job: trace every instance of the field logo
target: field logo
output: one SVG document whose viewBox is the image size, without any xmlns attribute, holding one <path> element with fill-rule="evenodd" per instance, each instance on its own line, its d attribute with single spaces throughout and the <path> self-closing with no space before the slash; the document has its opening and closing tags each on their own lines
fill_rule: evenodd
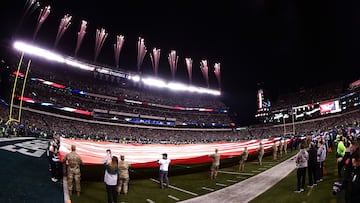
<svg viewBox="0 0 360 203">
<path fill-rule="evenodd" d="M 35 157 L 40 157 L 44 154 L 46 150 L 48 145 L 48 141 L 44 140 L 33 140 L 29 141 L 18 143 L 11 145 L 7 145 L 0 147 L 0 149 L 2 149 L 13 152 L 18 152 L 25 155 Z"/>
</svg>

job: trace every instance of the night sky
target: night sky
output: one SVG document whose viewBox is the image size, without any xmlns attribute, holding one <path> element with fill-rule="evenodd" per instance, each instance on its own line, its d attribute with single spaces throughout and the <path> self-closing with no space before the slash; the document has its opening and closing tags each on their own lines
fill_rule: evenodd
<svg viewBox="0 0 360 203">
<path fill-rule="evenodd" d="M 87 32 L 77 57 L 89 60 L 94 59 L 95 30 L 105 28 L 108 36 L 98 57 L 98 62 L 111 65 L 115 64 L 113 51 L 116 35 L 120 34 L 126 37 L 120 56 L 120 67 L 127 70 L 136 71 L 137 41 L 139 37 L 143 37 L 149 54 L 153 48 L 160 48 L 159 76 L 166 78 L 171 77 L 167 56 L 171 50 L 176 50 L 179 56 L 176 79 L 186 83 L 188 79 L 184 57 L 191 57 L 193 61 L 193 83 L 205 87 L 205 81 L 200 70 L 200 60 L 208 59 L 210 87 L 218 89 L 218 84 L 213 72 L 214 63 L 221 63 L 222 99 L 227 106 L 238 115 L 237 122 L 241 125 L 251 124 L 256 110 L 256 94 L 259 83 L 265 88 L 265 96 L 274 101 L 279 93 L 290 91 L 302 86 L 309 87 L 329 82 L 342 80 L 347 83 L 360 79 L 359 57 L 360 53 L 360 11 L 360 1 L 326 0 L 244 0 L 206 1 L 198 0 L 138 1 L 134 0 L 122 1 L 59 0 L 41 1 L 41 6 L 32 13 L 28 13 L 23 19 L 26 4 L 26 0 L 3 0 L 0 4 L 0 13 L 2 21 L 1 42 L 22 37 L 31 39 L 36 27 L 40 8 L 51 5 L 51 13 L 38 32 L 35 42 L 41 46 L 53 48 L 60 20 L 66 14 L 72 15 L 72 23 L 59 42 L 57 51 L 73 56 L 76 45 L 77 35 L 82 19 L 88 22 Z M 147 53 L 141 68 L 143 72 L 153 74 L 150 56 Z"/>
</svg>

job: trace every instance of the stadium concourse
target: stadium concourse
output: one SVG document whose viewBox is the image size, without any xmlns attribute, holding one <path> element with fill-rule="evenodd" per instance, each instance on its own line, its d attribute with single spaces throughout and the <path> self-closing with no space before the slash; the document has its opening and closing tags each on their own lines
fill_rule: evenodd
<svg viewBox="0 0 360 203">
<path fill-rule="evenodd" d="M 68 203 L 69 196 L 65 188 L 67 184 L 66 179 L 63 179 L 63 182 L 54 183 L 50 181 L 50 173 L 46 172 L 48 161 L 45 155 L 48 140 L 31 137 L 18 137 L 16 138 L 0 138 L 0 155 L 1 159 L 4 163 L 1 168 L 0 175 L 2 181 L 8 184 L 2 184 L 0 192 L 0 202 L 63 202 Z M 243 181 L 208 194 L 191 199 L 183 201 L 184 203 L 191 202 L 243 202 L 247 202 L 253 199 L 271 187 L 291 172 L 295 167 L 294 163 L 290 159 L 283 162 L 272 167 L 257 175 Z M 246 185 L 247 190 L 243 190 Z M 241 195 L 238 194 L 241 190 Z"/>
</svg>

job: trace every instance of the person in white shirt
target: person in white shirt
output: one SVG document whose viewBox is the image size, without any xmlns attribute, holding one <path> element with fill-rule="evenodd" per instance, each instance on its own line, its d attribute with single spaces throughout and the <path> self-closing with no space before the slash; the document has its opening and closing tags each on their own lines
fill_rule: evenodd
<svg viewBox="0 0 360 203">
<path fill-rule="evenodd" d="M 116 156 L 112 156 L 110 150 L 107 150 L 107 154 L 104 160 L 104 165 L 105 169 L 104 180 L 106 186 L 107 196 L 107 202 L 110 203 L 117 203 L 117 196 L 118 196 L 116 188 L 117 188 L 118 176 L 118 159 Z"/>
<path fill-rule="evenodd" d="M 162 189 L 164 188 L 164 184 L 165 182 L 165 187 L 169 187 L 168 173 L 169 165 L 171 161 L 167 156 L 167 153 L 163 153 L 162 155 L 162 159 L 158 160 L 159 168 L 159 174 L 160 188 Z"/>
</svg>

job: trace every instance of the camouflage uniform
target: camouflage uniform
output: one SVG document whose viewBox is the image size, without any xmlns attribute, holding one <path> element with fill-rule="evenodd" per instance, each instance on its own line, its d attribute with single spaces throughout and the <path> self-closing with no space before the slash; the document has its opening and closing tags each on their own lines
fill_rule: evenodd
<svg viewBox="0 0 360 203">
<path fill-rule="evenodd" d="M 215 153 L 210 155 L 210 156 L 212 159 L 212 164 L 210 168 L 211 171 L 210 176 L 211 179 L 216 179 L 219 168 L 220 162 L 220 153 L 219 155 L 217 148 L 215 152 Z"/>
<path fill-rule="evenodd" d="M 245 163 L 247 160 L 248 156 L 248 152 L 247 147 L 240 156 L 241 156 L 239 163 L 239 171 L 244 171 Z"/>
<path fill-rule="evenodd" d="M 118 164 L 119 171 L 118 172 L 118 183 L 117 192 L 120 194 L 122 190 L 124 194 L 127 194 L 128 190 L 129 176 L 129 172 L 128 170 L 131 164 L 123 160 L 120 160 Z"/>
<path fill-rule="evenodd" d="M 277 160 L 277 155 L 278 151 L 277 153 L 278 149 L 278 146 L 274 140 L 273 147 L 273 160 Z"/>
<path fill-rule="evenodd" d="M 74 151 L 72 151 L 65 156 L 63 161 L 67 164 L 67 171 L 68 185 L 68 189 L 70 193 L 72 193 L 73 185 L 73 180 L 75 180 L 75 184 L 76 190 L 78 193 L 79 194 L 81 190 L 80 180 L 81 176 L 80 167 L 83 163 L 81 157 Z"/>
<path fill-rule="evenodd" d="M 259 146 L 258 151 L 257 149 L 258 155 L 258 162 L 261 167 L 262 165 L 262 161 L 264 153 L 264 148 L 262 143 L 260 143 Z"/>
</svg>

